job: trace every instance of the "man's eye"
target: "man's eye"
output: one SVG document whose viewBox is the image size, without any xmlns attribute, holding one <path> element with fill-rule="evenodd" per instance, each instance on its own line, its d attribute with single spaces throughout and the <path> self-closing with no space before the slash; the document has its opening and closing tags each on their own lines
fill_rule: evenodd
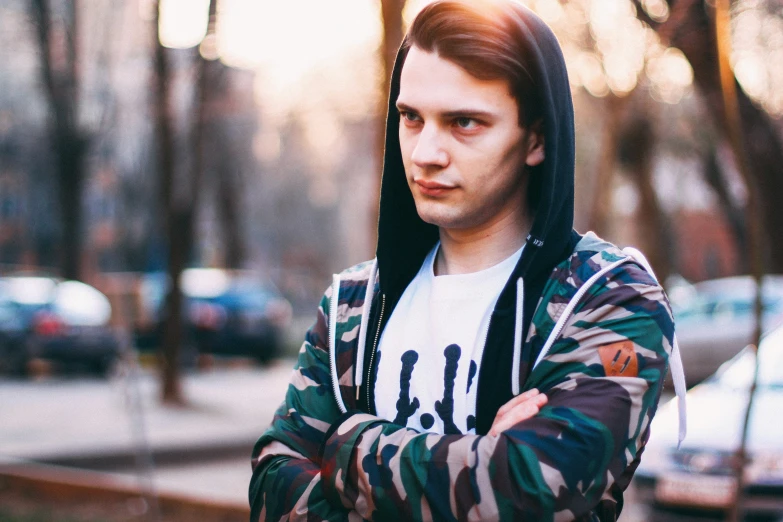
<svg viewBox="0 0 783 522">
<path fill-rule="evenodd" d="M 401 118 L 409 122 L 418 122 L 419 120 L 419 116 L 414 113 L 407 111 L 400 111 Z"/>
<path fill-rule="evenodd" d="M 465 117 L 460 117 L 455 119 L 455 123 L 459 128 L 468 130 L 473 129 L 478 125 L 477 121 L 471 118 Z"/>
</svg>

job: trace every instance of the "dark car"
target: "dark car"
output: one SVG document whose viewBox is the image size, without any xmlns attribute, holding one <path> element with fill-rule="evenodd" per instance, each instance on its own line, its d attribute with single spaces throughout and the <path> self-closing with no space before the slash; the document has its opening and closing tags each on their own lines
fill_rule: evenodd
<svg viewBox="0 0 783 522">
<path fill-rule="evenodd" d="M 13 374 L 23 374 L 26 364 L 26 356 L 24 351 L 26 330 L 22 312 L 18 304 L 9 299 L 6 283 L 0 279 L 0 373 Z"/>
<path fill-rule="evenodd" d="M 109 325 L 111 306 L 106 296 L 91 286 L 81 282 L 38 276 L 13 276 L 0 279 L 0 327 L 3 331 L 1 356 L 3 361 L 2 365 L 9 373 L 25 374 L 32 360 L 43 359 L 62 369 L 85 369 L 94 373 L 105 374 L 112 369 L 119 356 L 119 344 Z"/>
<path fill-rule="evenodd" d="M 716 511 L 725 509 L 734 503 L 736 483 L 732 470 L 733 454 L 740 442 L 748 395 L 754 370 L 754 354 L 747 347 L 718 370 L 717 374 L 687 392 L 688 434 L 680 449 L 677 449 L 677 429 L 678 415 L 675 399 L 661 407 L 651 426 L 651 436 L 635 478 L 639 498 L 661 508 L 686 508 L 690 510 Z M 783 328 L 778 328 L 764 338 L 759 349 L 759 369 L 758 386 L 750 419 L 747 448 L 750 461 L 745 471 L 745 490 L 747 497 L 744 507 L 752 514 L 783 518 L 783 425 L 778 418 L 783 411 Z"/>
<path fill-rule="evenodd" d="M 255 273 L 242 271 L 229 271 L 218 269 L 193 268 L 184 271 L 180 281 L 184 298 L 183 311 L 183 323 L 185 327 L 186 351 L 194 350 L 201 354 L 240 356 L 250 357 L 261 362 L 266 362 L 278 355 L 281 350 L 284 330 L 291 318 L 291 306 L 279 293 L 273 285 Z M 162 321 L 165 296 L 168 289 L 168 278 L 163 274 L 157 273 L 145 276 L 141 286 L 141 296 L 142 310 L 135 329 L 136 344 L 142 351 L 155 349 L 160 345 L 162 337 Z"/>
</svg>

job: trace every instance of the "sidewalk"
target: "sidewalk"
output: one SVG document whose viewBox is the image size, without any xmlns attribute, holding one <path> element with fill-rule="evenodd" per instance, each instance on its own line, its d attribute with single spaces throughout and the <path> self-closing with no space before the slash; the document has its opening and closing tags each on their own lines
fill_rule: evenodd
<svg viewBox="0 0 783 522">
<path fill-rule="evenodd" d="M 110 472 L 114 479 L 138 483 L 138 471 L 144 471 L 150 456 L 155 468 L 153 478 L 156 488 L 162 491 L 207 495 L 217 501 L 246 502 L 252 446 L 270 421 L 285 392 L 293 361 L 287 358 L 267 368 L 247 367 L 224 367 L 183 376 L 183 389 L 189 404 L 183 408 L 163 406 L 159 400 L 159 384 L 155 374 L 142 370 L 130 376 L 116 376 L 109 380 L 96 380 L 49 378 L 42 381 L 22 381 L 0 380 L 0 468 L 18 464 L 19 460 L 79 467 Z"/>
</svg>

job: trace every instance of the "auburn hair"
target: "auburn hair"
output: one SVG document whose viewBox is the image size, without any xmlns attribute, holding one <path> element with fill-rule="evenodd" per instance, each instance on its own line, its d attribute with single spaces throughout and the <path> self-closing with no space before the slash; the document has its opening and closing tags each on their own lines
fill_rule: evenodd
<svg viewBox="0 0 783 522">
<path fill-rule="evenodd" d="M 424 7 L 415 18 L 401 46 L 407 52 L 413 45 L 424 51 L 437 53 L 441 58 L 451 61 L 476 78 L 483 80 L 506 80 L 509 86 L 510 93 L 517 103 L 519 111 L 519 122 L 521 126 L 531 126 L 542 118 L 537 85 L 527 59 L 528 51 L 517 24 L 510 19 L 508 12 L 495 2 L 471 0 L 438 0 Z"/>
</svg>

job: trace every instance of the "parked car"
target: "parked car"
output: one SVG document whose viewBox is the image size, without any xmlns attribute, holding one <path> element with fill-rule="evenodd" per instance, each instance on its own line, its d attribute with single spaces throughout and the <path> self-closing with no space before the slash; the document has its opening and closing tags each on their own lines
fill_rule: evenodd
<svg viewBox="0 0 783 522">
<path fill-rule="evenodd" d="M 688 434 L 681 448 L 677 449 L 678 410 L 675 399 L 661 407 L 651 426 L 651 436 L 634 480 L 640 500 L 665 508 L 680 507 L 703 510 L 721 510 L 733 503 L 736 484 L 732 471 L 733 454 L 740 442 L 748 396 L 754 370 L 754 353 L 748 347 L 722 366 L 716 374 L 687 393 Z M 750 462 L 745 471 L 747 500 L 744 505 L 753 514 L 783 517 L 783 425 L 778 418 L 783 410 L 783 328 L 778 328 L 764 338 L 759 349 L 759 367 L 758 386 L 750 418 L 750 427 L 747 445 Z"/>
<path fill-rule="evenodd" d="M 689 385 L 697 384 L 715 372 L 720 365 L 731 358 L 753 340 L 755 285 L 749 276 L 739 276 L 710 280 L 694 284 L 684 291 L 682 287 L 671 293 L 675 322 L 686 378 Z M 763 300 L 764 304 L 763 331 L 768 331 L 783 323 L 783 276 L 766 276 L 763 281 Z"/>
<path fill-rule="evenodd" d="M 44 359 L 63 369 L 78 367 L 103 375 L 112 368 L 119 355 L 119 344 L 110 327 L 111 307 L 108 299 L 96 289 L 82 282 L 39 276 L 13 276 L 0 279 L 0 336 L 2 365 L 7 372 L 24 375 L 33 359 Z"/>
<path fill-rule="evenodd" d="M 7 282 L 0 278 L 0 373 L 18 374 L 23 372 L 25 364 L 25 356 L 24 347 L 26 330 L 20 306 L 11 300 L 8 294 Z"/>
<path fill-rule="evenodd" d="M 284 330 L 291 318 L 291 306 L 280 294 L 272 284 L 253 272 L 216 269 L 192 268 L 184 271 L 180 281 L 184 299 L 182 320 L 185 327 L 186 353 L 194 349 L 201 354 L 247 356 L 262 362 L 267 362 L 281 352 Z M 156 349 L 162 341 L 163 327 L 163 309 L 169 285 L 167 275 L 160 273 L 146 275 L 141 286 L 142 314 L 135 328 L 135 340 L 140 350 L 145 351 Z"/>
</svg>

